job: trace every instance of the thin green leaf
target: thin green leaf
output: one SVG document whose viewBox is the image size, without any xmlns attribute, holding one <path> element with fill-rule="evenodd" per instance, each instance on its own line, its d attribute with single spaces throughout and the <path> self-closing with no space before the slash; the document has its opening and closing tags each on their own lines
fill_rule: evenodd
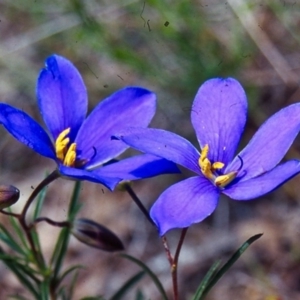
<svg viewBox="0 0 300 300">
<path fill-rule="evenodd" d="M 145 298 L 143 294 L 139 289 L 136 294 L 135 300 L 145 300 Z"/>
<path fill-rule="evenodd" d="M 74 266 L 73 266 L 67 269 L 60 277 L 59 281 L 62 282 L 64 278 L 68 275 L 73 271 L 79 269 L 84 269 L 84 266 L 80 265 L 76 265 Z"/>
<path fill-rule="evenodd" d="M 39 239 L 39 235 L 37 233 L 35 228 L 32 228 L 30 233 L 32 237 L 32 238 L 35 248 L 40 255 L 40 256 L 44 270 L 46 267 L 46 263 L 43 255 L 43 251 L 42 251 Z"/>
<path fill-rule="evenodd" d="M 72 299 L 73 297 L 75 287 L 78 277 L 79 270 L 77 270 L 74 274 L 70 285 L 69 288 L 68 295 L 68 299 Z"/>
<path fill-rule="evenodd" d="M 65 257 L 70 237 L 70 228 L 63 228 L 59 236 L 51 259 L 50 262 L 54 269 L 52 277 L 54 281 L 54 285 L 59 286 L 60 282 L 59 278 L 58 280 L 58 275 L 61 269 L 63 261 Z M 71 224 L 72 223 L 74 219 L 80 208 L 80 206 L 78 203 L 79 196 L 80 192 L 80 187 L 81 185 L 79 180 L 75 184 L 68 211 L 68 222 L 69 220 Z"/>
<path fill-rule="evenodd" d="M 221 262 L 219 259 L 218 261 L 214 262 L 214 263 L 210 268 L 201 282 L 193 298 L 193 300 L 200 300 L 203 293 L 208 283 L 211 279 L 213 275 L 215 275 L 216 272 Z"/>
<path fill-rule="evenodd" d="M 0 257 L 0 261 L 1 259 L 4 263 L 8 263 L 13 265 L 27 276 L 31 278 L 36 284 L 38 284 L 40 283 L 39 279 L 33 274 L 38 275 L 40 274 L 35 270 L 30 267 L 27 263 L 28 262 L 20 262 L 20 259 L 11 256 L 7 254 L 2 254 L 1 252 Z"/>
<path fill-rule="evenodd" d="M 151 278 L 159 291 L 162 297 L 162 299 L 167 300 L 168 300 L 168 298 L 162 284 L 161 283 L 158 278 L 144 263 L 137 259 L 127 254 L 120 254 L 120 256 L 132 261 L 133 262 L 140 266 Z"/>
<path fill-rule="evenodd" d="M 23 296 L 19 295 L 9 295 L 9 299 L 24 300 L 31 300 Z"/>
<path fill-rule="evenodd" d="M 40 299 L 43 300 L 48 300 L 49 298 L 50 291 L 49 288 L 49 280 L 46 280 L 42 282 L 40 286 Z"/>
<path fill-rule="evenodd" d="M 25 288 L 26 288 L 32 293 L 35 298 L 35 299 L 40 300 L 40 299 L 39 295 L 37 291 L 34 287 L 32 283 L 26 277 L 16 265 L 10 261 L 4 261 L 5 265 L 13 272 Z"/>
<path fill-rule="evenodd" d="M 251 244 L 261 237 L 264 234 L 257 234 L 251 237 L 244 243 L 242 245 L 232 256 L 223 267 L 219 270 L 206 287 L 203 293 L 203 297 L 202 300 L 205 297 L 210 290 L 218 281 L 229 269 L 239 258 Z"/>
<path fill-rule="evenodd" d="M 45 186 L 40 192 L 38 195 L 36 202 L 36 203 L 33 215 L 33 220 L 34 220 L 39 217 L 41 212 L 46 195 L 47 190 L 47 186 Z M 48 175 L 50 174 L 46 174 L 46 178 Z"/>
<path fill-rule="evenodd" d="M 23 248 L 19 245 L 17 241 L 16 242 L 13 236 L 12 236 L 2 224 L 0 224 L 0 229 L 2 232 L 2 233 L 0 232 L 0 239 L 5 243 L 12 249 L 25 257 L 26 253 Z"/>
<path fill-rule="evenodd" d="M 124 295 L 142 278 L 145 274 L 145 271 L 141 271 L 132 277 L 127 281 L 125 283 L 110 299 L 111 300 L 121 300 Z"/>
<path fill-rule="evenodd" d="M 101 296 L 90 296 L 82 298 L 79 300 L 105 300 L 105 298 Z"/>
<path fill-rule="evenodd" d="M 26 240 L 24 232 L 19 222 L 17 222 L 16 218 L 11 216 L 9 217 L 10 221 L 14 230 L 18 236 L 22 244 L 25 249 L 29 249 L 28 248 L 27 240 Z M 9 206 L 8 211 L 11 212 L 12 212 L 11 208 Z"/>
</svg>

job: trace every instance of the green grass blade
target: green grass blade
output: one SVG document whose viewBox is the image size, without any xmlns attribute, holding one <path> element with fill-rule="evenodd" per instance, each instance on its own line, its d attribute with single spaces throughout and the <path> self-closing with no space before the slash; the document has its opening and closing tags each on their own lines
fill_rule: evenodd
<svg viewBox="0 0 300 300">
<path fill-rule="evenodd" d="M 0 239 L 12 249 L 23 256 L 25 256 L 27 255 L 23 248 L 16 242 L 14 238 L 1 223 L 0 226 Z M 24 233 L 23 234 L 24 236 Z"/>
<path fill-rule="evenodd" d="M 121 300 L 122 298 L 135 284 L 146 274 L 145 271 L 141 271 L 132 277 L 127 281 L 125 283 L 110 299 L 111 300 Z"/>
<path fill-rule="evenodd" d="M 136 294 L 135 300 L 145 300 L 145 298 L 143 294 L 139 289 Z"/>
<path fill-rule="evenodd" d="M 47 187 L 44 187 L 40 192 L 37 198 L 35 207 L 33 215 L 33 220 L 34 220 L 39 217 L 41 212 L 46 195 L 47 189 Z M 50 174 L 46 174 L 46 178 L 48 175 Z"/>
<path fill-rule="evenodd" d="M 242 245 L 232 256 L 223 267 L 219 270 L 206 287 L 203 293 L 203 297 L 207 295 L 207 294 L 210 290 L 218 281 L 229 269 L 239 258 L 251 244 L 261 237 L 264 234 L 257 234 L 251 237 L 244 243 Z"/>
<path fill-rule="evenodd" d="M 43 300 L 48 300 L 49 298 L 50 291 L 49 290 L 49 282 L 50 281 L 46 280 L 42 282 L 40 286 L 40 299 Z"/>
<path fill-rule="evenodd" d="M 11 256 L 7 254 L 5 254 L 1 249 L 0 257 L 0 261 L 1 259 L 4 263 L 13 264 L 21 272 L 32 279 L 37 285 L 41 283 L 40 282 L 38 278 L 34 275 L 39 275 L 39 273 L 28 265 L 26 261 L 21 262 L 21 259 L 16 257 Z"/>
<path fill-rule="evenodd" d="M 46 268 L 46 264 L 41 247 L 38 234 L 37 233 L 35 228 L 33 228 L 30 233 L 32 237 L 33 242 L 35 246 L 35 249 L 37 249 L 37 251 L 40 255 L 40 259 L 41 258 L 44 269 Z"/>
<path fill-rule="evenodd" d="M 16 218 L 11 216 L 10 217 L 9 216 L 10 220 L 12 226 L 14 230 L 18 236 L 24 248 L 28 249 L 28 247 L 27 240 L 26 240 L 24 232 L 19 222 L 17 222 Z M 11 213 L 11 208 L 9 208 L 8 209 Z"/>
<path fill-rule="evenodd" d="M 127 254 L 120 254 L 120 256 L 125 258 L 135 263 L 141 267 L 151 278 L 159 291 L 161 295 L 163 300 L 168 300 L 168 298 L 162 284 L 161 283 L 158 278 L 144 263 L 137 259 Z"/>
<path fill-rule="evenodd" d="M 84 266 L 80 265 L 77 265 L 73 266 L 67 269 L 60 277 L 59 281 L 62 282 L 64 278 L 72 272 L 78 269 L 84 269 Z"/>
<path fill-rule="evenodd" d="M 58 279 L 58 275 L 61 269 L 63 260 L 64 260 L 66 254 L 70 236 L 70 228 L 63 228 L 58 238 L 52 257 L 50 261 L 54 271 L 53 272 L 52 278 L 57 282 L 54 284 L 58 286 L 60 283 Z M 79 196 L 80 192 L 80 189 L 81 185 L 79 180 L 75 184 L 68 211 L 68 221 L 73 222 L 74 219 L 80 208 L 80 206 L 78 203 Z"/>
<path fill-rule="evenodd" d="M 218 261 L 216 261 L 210 268 L 201 282 L 193 298 L 193 300 L 200 300 L 203 293 L 207 285 L 211 279 L 213 275 L 215 275 L 216 272 L 221 262 L 220 260 Z"/>
<path fill-rule="evenodd" d="M 35 298 L 35 299 L 40 300 L 39 294 L 38 293 L 36 289 L 31 282 L 23 273 L 19 267 L 13 262 L 11 261 L 6 260 L 4 261 L 3 261 L 8 268 L 12 271 L 24 287 L 28 289 L 28 291 L 30 291 Z"/>
</svg>

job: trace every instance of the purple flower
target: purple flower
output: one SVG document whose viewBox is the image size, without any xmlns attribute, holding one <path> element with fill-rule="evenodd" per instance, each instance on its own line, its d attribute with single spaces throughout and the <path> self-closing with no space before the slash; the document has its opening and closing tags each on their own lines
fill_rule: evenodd
<svg viewBox="0 0 300 300">
<path fill-rule="evenodd" d="M 234 157 L 246 121 L 247 103 L 245 92 L 239 83 L 231 78 L 224 79 L 216 78 L 207 81 L 200 87 L 194 101 L 191 111 L 191 120 L 197 136 L 198 141 L 202 150 L 200 153 L 189 141 L 173 133 L 158 129 L 129 128 L 115 137 L 143 152 L 162 157 L 192 170 L 196 175 L 173 185 L 162 193 L 151 209 L 150 215 L 157 225 L 161 235 L 174 228 L 184 228 L 201 221 L 211 214 L 217 206 L 220 192 L 235 200 L 249 200 L 260 196 L 273 190 L 300 172 L 300 165 L 299 160 L 290 160 L 278 165 L 294 140 L 300 129 L 300 104 L 293 104 L 281 110 L 266 121 L 255 134 L 249 143 L 238 155 Z"/>
<path fill-rule="evenodd" d="M 46 68 L 42 69 L 37 81 L 37 94 L 39 109 L 45 123 L 51 135 L 51 138 L 39 124 L 24 112 L 4 103 L 0 103 L 0 123 L 18 140 L 43 156 L 53 159 L 58 165 L 59 173 L 64 176 L 80 180 L 86 180 L 101 183 L 111 189 L 123 179 L 131 180 L 154 176 L 158 174 L 179 171 L 173 163 L 151 155 L 140 155 L 115 163 L 103 166 L 107 162 L 116 157 L 126 150 L 128 146 L 121 142 L 111 140 L 111 136 L 114 132 L 119 131 L 125 126 L 134 126 L 147 127 L 155 113 L 156 103 L 156 98 L 153 93 L 145 89 L 137 87 L 128 87 L 118 91 L 99 103 L 89 116 L 85 119 L 88 105 L 86 88 L 80 74 L 71 62 L 61 56 L 53 55 L 46 59 Z"/>
</svg>

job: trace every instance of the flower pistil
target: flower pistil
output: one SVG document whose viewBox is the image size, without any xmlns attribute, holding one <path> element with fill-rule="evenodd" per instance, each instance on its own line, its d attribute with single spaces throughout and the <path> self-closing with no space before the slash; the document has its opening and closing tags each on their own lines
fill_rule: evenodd
<svg viewBox="0 0 300 300">
<path fill-rule="evenodd" d="M 212 164 L 208 158 L 209 146 L 206 144 L 203 148 L 200 155 L 198 162 L 201 169 L 202 174 L 212 182 L 213 182 L 215 186 L 222 188 L 223 188 L 233 181 L 236 178 L 238 171 L 229 172 L 228 174 L 220 175 L 217 173 L 217 169 L 218 171 L 224 167 L 224 163 L 220 162 L 215 162 Z"/>
</svg>

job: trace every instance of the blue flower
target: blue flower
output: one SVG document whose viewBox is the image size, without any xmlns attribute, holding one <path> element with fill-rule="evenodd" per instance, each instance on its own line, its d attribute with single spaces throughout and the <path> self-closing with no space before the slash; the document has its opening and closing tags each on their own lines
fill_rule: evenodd
<svg viewBox="0 0 300 300">
<path fill-rule="evenodd" d="M 114 137 L 123 141 L 130 146 L 143 152 L 162 157 L 193 171 L 196 175 L 173 185 L 163 192 L 151 208 L 150 215 L 157 225 L 161 235 L 174 228 L 184 228 L 201 221 L 211 214 L 217 206 L 220 192 L 235 200 L 250 200 L 263 195 L 275 189 L 300 172 L 300 164 L 298 160 L 292 160 L 279 164 L 300 130 L 300 103 L 294 104 L 281 110 L 266 121 L 255 134 L 249 143 L 239 154 L 234 157 L 246 121 L 247 103 L 245 92 L 239 83 L 231 78 L 224 79 L 216 78 L 207 81 L 200 87 L 194 101 L 191 111 L 191 119 L 201 149 L 200 153 L 189 141 L 173 133 L 158 129 L 129 128 Z"/>
<path fill-rule="evenodd" d="M 158 175 L 156 174 L 178 172 L 177 167 L 172 163 L 160 158 L 150 155 L 138 155 L 134 157 L 125 159 L 119 162 L 103 166 L 107 162 L 124 152 L 129 147 L 120 141 L 111 141 L 111 135 L 126 126 L 134 126 L 147 127 L 155 113 L 156 105 L 156 95 L 145 89 L 137 87 L 128 87 L 118 91 L 99 103 L 86 119 L 88 101 L 86 88 L 81 76 L 78 71 L 70 61 L 58 55 L 52 55 L 46 59 L 46 68 L 42 69 L 37 81 L 37 96 L 39 109 L 51 137 L 46 132 L 39 124 L 23 111 L 4 103 L 0 103 L 0 123 L 19 141 L 43 156 L 53 159 L 57 164 L 60 175 L 76 179 L 102 183 L 111 190 L 123 179 L 133 180 Z"/>
</svg>

